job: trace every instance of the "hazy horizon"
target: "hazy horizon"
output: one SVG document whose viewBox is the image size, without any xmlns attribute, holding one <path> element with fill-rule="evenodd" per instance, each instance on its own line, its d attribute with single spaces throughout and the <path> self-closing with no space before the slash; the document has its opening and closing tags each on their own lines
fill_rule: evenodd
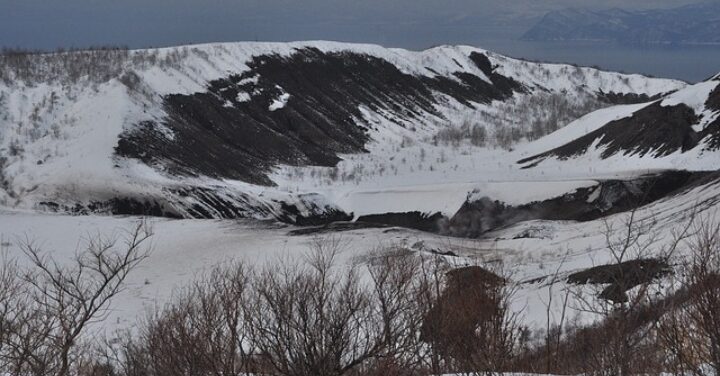
<svg viewBox="0 0 720 376">
<path fill-rule="evenodd" d="M 210 42 L 247 41 L 333 40 L 337 41 L 375 43 L 391 47 L 421 49 L 440 44 L 463 44 L 482 45 L 486 39 L 515 39 L 547 12 L 567 7 L 605 8 L 619 6 L 627 9 L 672 7 L 695 2 L 686 0 L 626 1 L 611 0 L 600 3 L 589 0 L 574 1 L 560 0 L 545 1 L 513 0 L 498 4 L 494 1 L 451 0 L 440 2 L 425 0 L 398 0 L 390 2 L 377 0 L 354 2 L 342 0 L 242 0 L 158 0 L 150 1 L 130 0 L 119 2 L 104 0 L 65 0 L 61 2 L 45 0 L 0 0 L 0 46 L 50 50 L 58 48 L 83 47 L 102 45 L 123 45 L 133 48 L 167 46 Z"/>
</svg>

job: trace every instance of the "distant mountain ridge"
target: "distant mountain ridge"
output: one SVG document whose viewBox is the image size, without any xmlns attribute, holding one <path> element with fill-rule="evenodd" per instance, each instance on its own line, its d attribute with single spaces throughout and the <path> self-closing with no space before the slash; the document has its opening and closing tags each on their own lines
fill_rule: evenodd
<svg viewBox="0 0 720 376">
<path fill-rule="evenodd" d="M 720 44 L 720 1 L 711 1 L 676 8 L 638 11 L 629 11 L 617 8 L 595 11 L 571 8 L 548 13 L 534 26 L 523 35 L 520 39 L 532 41 L 603 41 L 633 44 Z"/>
</svg>

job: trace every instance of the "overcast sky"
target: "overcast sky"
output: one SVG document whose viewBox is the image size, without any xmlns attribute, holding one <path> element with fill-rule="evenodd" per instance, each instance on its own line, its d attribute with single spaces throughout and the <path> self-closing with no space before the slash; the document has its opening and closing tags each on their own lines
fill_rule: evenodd
<svg viewBox="0 0 720 376">
<path fill-rule="evenodd" d="M 404 0 L 0 0 L 0 46 L 36 49 L 53 49 L 59 47 L 83 47 L 93 45 L 125 45 L 135 48 L 205 42 L 258 40 L 269 41 L 309 40 L 315 39 L 378 43 L 388 46 L 419 49 L 438 44 L 467 44 L 482 45 L 485 41 L 517 37 L 545 12 L 566 7 L 606 8 L 616 6 L 627 8 L 665 8 L 695 2 L 690 0 Z"/>
</svg>

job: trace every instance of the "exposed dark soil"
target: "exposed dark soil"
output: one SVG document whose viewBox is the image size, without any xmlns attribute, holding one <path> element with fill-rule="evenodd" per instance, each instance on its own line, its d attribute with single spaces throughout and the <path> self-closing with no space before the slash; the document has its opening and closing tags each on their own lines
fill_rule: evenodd
<svg viewBox="0 0 720 376">
<path fill-rule="evenodd" d="M 357 219 L 358 222 L 362 222 L 376 224 L 409 228 L 429 232 L 440 232 L 440 221 L 445 217 L 440 213 L 430 214 L 414 211 L 415 212 L 399 213 L 390 213 L 371 215 L 362 216 Z"/>
<path fill-rule="evenodd" d="M 293 236 L 368 228 L 399 227 L 453 236 L 475 238 L 488 232 L 524 221 L 537 219 L 590 221 L 612 214 L 633 209 L 697 186 L 717 181 L 720 174 L 699 172 L 670 171 L 631 180 L 609 180 L 599 182 L 597 186 L 580 189 L 552 199 L 514 206 L 485 198 L 465 203 L 451 219 L 439 213 L 429 214 L 420 212 L 390 213 L 362 216 L 352 223 L 353 215 L 331 206 L 318 206 L 316 199 L 299 197 L 302 207 L 284 202 L 260 202 L 241 192 L 229 191 L 217 191 L 209 188 L 189 187 L 168 189 L 167 194 L 160 197 L 130 198 L 115 198 L 104 202 L 96 201 L 69 207 L 53 202 L 40 203 L 44 208 L 51 211 L 61 211 L 78 214 L 103 213 L 118 215 L 156 216 L 172 218 L 231 219 L 261 216 L 274 218 L 281 222 L 311 228 L 292 231 Z"/>
<path fill-rule="evenodd" d="M 336 208 L 328 207 L 323 207 L 313 206 L 309 208 L 311 214 L 302 214 L 298 208 L 294 205 L 285 203 L 281 203 L 283 214 L 279 217 L 277 219 L 283 222 L 301 226 L 316 226 L 325 225 L 334 222 L 345 222 L 353 220 L 353 216 L 342 211 Z"/>
<path fill-rule="evenodd" d="M 698 146 L 702 140 L 706 141 L 708 150 L 720 150 L 720 119 L 717 119 L 700 131 L 696 131 L 691 127 L 700 121 L 700 117 L 690 108 L 683 104 L 672 106 L 664 106 L 658 101 L 636 112 L 632 116 L 611 122 L 597 130 L 557 148 L 535 156 L 521 160 L 517 163 L 525 163 L 536 162 L 525 167 L 532 167 L 539 162 L 548 157 L 556 157 L 560 159 L 566 159 L 584 154 L 593 143 L 599 139 L 597 147 L 605 147 L 600 157 L 606 158 L 619 153 L 642 156 L 650 154 L 656 157 L 666 156 L 679 151 L 685 152 Z M 720 111 L 720 85 L 709 96 L 705 104 L 707 108 L 711 110 Z M 604 94 L 611 101 L 621 100 L 616 95 Z"/>
<path fill-rule="evenodd" d="M 313 227 L 298 229 L 290 231 L 288 235 L 297 236 L 301 236 L 319 234 L 331 233 L 349 231 L 373 228 L 384 228 L 389 226 L 380 224 L 361 222 L 333 222 L 325 225 Z"/>
<path fill-rule="evenodd" d="M 290 58 L 277 55 L 258 56 L 248 63 L 249 71 L 211 82 L 205 92 L 188 95 L 169 95 L 164 100 L 164 110 L 168 115 L 161 125 L 172 131 L 174 137 L 168 138 L 155 122 L 145 122 L 122 135 L 115 152 L 121 156 L 140 159 L 147 164 L 163 164 L 169 173 L 194 176 L 199 175 L 240 180 L 256 184 L 273 185 L 267 175 L 269 169 L 277 164 L 333 166 L 340 160 L 337 154 L 363 152 L 368 138 L 364 125 L 357 123 L 362 117 L 360 106 L 384 112 L 409 121 L 423 112 L 437 114 L 434 106 L 440 99 L 435 93 L 447 94 L 468 106 L 473 102 L 487 103 L 508 98 L 524 88 L 515 80 L 490 72 L 491 83 L 471 74 L 457 73 L 455 78 L 415 76 L 403 73 L 397 67 L 382 59 L 350 52 L 325 53 L 313 48 L 298 49 Z M 291 95 L 284 108 L 271 111 L 269 106 L 285 93 Z M 240 92 L 252 94 L 250 101 L 237 101 Z M 484 55 L 474 57 L 482 63 Z M 259 76 L 256 83 L 247 79 Z"/>
<path fill-rule="evenodd" d="M 409 212 L 405 213 L 390 213 L 362 216 L 355 221 L 350 223 L 353 217 L 349 215 L 334 222 L 329 218 L 321 218 L 320 222 L 326 223 L 319 226 L 316 224 L 309 224 L 313 227 L 290 231 L 290 235 L 305 235 L 335 232 L 339 232 L 371 228 L 382 228 L 399 227 L 435 233 L 439 232 L 439 224 L 442 219 L 446 219 L 442 214 L 438 213 L 432 215 L 419 212 Z M 294 221 L 295 224 L 302 225 L 306 225 L 297 222 L 299 221 Z"/>
<path fill-rule="evenodd" d="M 691 127 L 700 120 L 693 110 L 684 104 L 673 106 L 662 106 L 657 102 L 635 112 L 632 116 L 614 121 L 586 135 L 557 148 L 535 156 L 521 160 L 517 163 L 526 163 L 553 156 L 562 159 L 566 159 L 584 154 L 595 141 L 599 140 L 597 147 L 604 149 L 600 157 L 607 158 L 619 153 L 643 156 L 647 154 L 651 154 L 656 157 L 666 156 L 679 150 L 684 152 L 697 146 L 702 139 L 708 135 L 707 131 L 697 132 Z"/>
<path fill-rule="evenodd" d="M 567 279 L 568 283 L 577 284 L 606 284 L 610 285 L 602 291 L 599 297 L 611 301 L 618 303 L 626 302 L 628 298 L 625 292 L 639 285 L 649 283 L 658 278 L 672 273 L 672 268 L 666 261 L 658 259 L 638 259 L 616 264 L 604 265 L 591 268 L 570 275 Z"/>
<path fill-rule="evenodd" d="M 713 110 L 720 111 L 720 84 L 718 84 L 718 85 L 711 93 L 708 98 L 708 99 L 705 104 L 706 107 Z"/>
<path fill-rule="evenodd" d="M 716 119 L 706 127 L 706 133 L 710 135 L 707 140 L 707 148 L 710 150 L 720 150 L 720 117 Z M 711 93 L 708 98 L 705 104 L 707 108 L 716 111 L 720 111 L 720 83 Z"/>
<path fill-rule="evenodd" d="M 318 226 L 339 221 L 350 221 L 354 217 L 332 206 L 319 206 L 312 197 L 298 196 L 299 203 L 269 202 L 258 201 L 251 196 L 234 190 L 218 190 L 202 187 L 183 187 L 169 189 L 162 195 L 158 197 L 130 198 L 115 198 L 105 201 L 93 201 L 89 203 L 69 206 L 52 202 L 44 202 L 39 205 L 47 210 L 55 212 L 64 212 L 81 215 L 96 213 L 119 215 L 152 216 L 171 218 L 217 219 L 234 219 L 258 217 L 268 217 L 284 223 L 300 226 Z M 303 206 L 301 211 L 297 205 Z"/>
<path fill-rule="evenodd" d="M 513 79 L 502 75 L 495 72 L 497 66 L 493 66 L 486 55 L 476 52 L 472 52 L 469 57 L 475 64 L 491 81 L 497 90 L 495 95 L 505 98 L 508 96 L 507 93 L 518 92 L 522 92 L 526 90 L 522 85 Z"/>
<path fill-rule="evenodd" d="M 262 215 L 268 215 L 273 212 L 272 208 L 253 199 L 249 195 L 235 191 L 231 192 L 225 191 L 221 193 L 212 189 L 201 187 L 185 187 L 185 188 L 168 189 L 168 196 L 173 200 L 173 204 L 185 210 L 190 218 L 207 219 L 233 219 L 249 217 L 253 214 Z"/>
<path fill-rule="evenodd" d="M 517 206 L 513 206 L 486 198 L 465 203 L 453 217 L 447 221 L 441 221 L 441 233 L 453 236 L 476 238 L 487 232 L 515 224 L 523 221 L 539 219 L 550 220 L 570 220 L 585 221 L 594 220 L 609 215 L 634 209 L 685 190 L 698 184 L 705 183 L 717 178 L 717 174 L 701 172 L 668 171 L 655 175 L 646 176 L 631 180 L 608 180 L 599 182 L 597 186 L 578 189 L 574 192 L 550 199 Z"/>
<path fill-rule="evenodd" d="M 601 91 L 597 93 L 599 99 L 605 102 L 610 104 L 617 105 L 636 104 L 645 103 L 658 99 L 668 94 L 669 93 L 658 94 L 651 97 L 646 94 L 626 93 L 617 93 L 613 92 L 605 93 Z"/>
<path fill-rule="evenodd" d="M 40 207 L 53 212 L 63 212 L 78 215 L 87 215 L 93 213 L 104 213 L 116 215 L 153 216 L 178 219 L 183 217 L 179 213 L 172 208 L 152 200 L 140 200 L 133 198 L 114 198 L 107 201 L 94 201 L 86 205 L 76 204 L 72 206 L 68 206 L 48 201 L 39 203 Z"/>
<path fill-rule="evenodd" d="M 401 227 L 452 236 L 474 238 L 481 237 L 487 232 L 510 226 L 527 220 L 563 220 L 590 221 L 614 214 L 631 210 L 680 193 L 692 188 L 717 181 L 720 177 L 720 173 L 676 171 L 668 171 L 657 174 L 644 176 L 631 180 L 610 180 L 600 181 L 596 186 L 578 189 L 573 192 L 551 199 L 515 206 L 486 198 L 466 202 L 452 218 L 448 218 L 439 213 L 432 215 L 420 212 L 390 213 L 362 216 L 354 223 L 350 225 L 351 216 L 340 212 L 336 213 L 340 223 L 334 224 L 334 216 L 319 216 L 310 220 L 286 220 L 290 223 L 312 226 L 323 225 L 291 232 L 295 235 L 301 235 L 367 228 Z M 527 232 L 526 237 L 536 236 Z"/>
</svg>

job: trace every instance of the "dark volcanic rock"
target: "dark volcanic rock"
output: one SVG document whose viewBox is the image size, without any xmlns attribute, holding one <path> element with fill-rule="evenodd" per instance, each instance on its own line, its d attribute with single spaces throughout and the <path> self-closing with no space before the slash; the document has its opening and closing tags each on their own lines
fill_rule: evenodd
<svg viewBox="0 0 720 376">
<path fill-rule="evenodd" d="M 693 109 L 684 104 L 664 107 L 660 99 L 637 111 L 630 116 L 610 122 L 598 129 L 552 150 L 520 160 L 519 164 L 528 164 L 523 168 L 530 168 L 535 166 L 546 158 L 554 157 L 560 159 L 567 159 L 584 154 L 597 141 L 596 147 L 602 150 L 601 158 L 605 159 L 617 154 L 659 157 L 664 157 L 679 151 L 685 152 L 704 144 L 704 150 L 714 151 L 720 149 L 720 118 L 716 119 L 697 132 L 693 127 L 702 121 L 702 115 L 698 116 Z M 720 111 L 720 84 L 709 95 L 704 106 L 711 111 Z M 599 97 L 608 101 L 633 103 L 636 99 L 643 99 L 643 96 L 631 95 L 627 98 L 623 95 L 598 93 Z"/>
<path fill-rule="evenodd" d="M 713 110 L 720 111 L 720 84 L 718 84 L 718 85 L 711 93 L 708 98 L 708 99 L 705 104 L 706 107 Z"/>
<path fill-rule="evenodd" d="M 86 205 L 76 204 L 72 206 L 66 206 L 53 202 L 43 202 L 39 203 L 40 207 L 49 211 L 71 213 L 75 215 L 87 215 L 93 213 L 105 213 L 115 215 L 153 216 L 178 219 L 183 217 L 175 209 L 157 201 L 124 197 L 117 197 L 106 201 L 93 201 Z"/>
<path fill-rule="evenodd" d="M 707 145 L 707 149 L 712 150 L 720 150 L 720 116 L 711 123 L 707 125 L 704 131 L 705 134 L 708 134 Z M 705 104 L 707 108 L 711 110 L 720 111 L 720 85 L 718 85 L 709 96 Z"/>
<path fill-rule="evenodd" d="M 480 53 L 472 52 L 469 57 L 475 64 L 492 82 L 496 89 L 496 95 L 502 98 L 508 95 L 504 93 L 520 92 L 524 91 L 523 86 L 512 78 L 506 77 L 495 72 L 496 66 L 493 66 L 487 56 Z"/>
<path fill-rule="evenodd" d="M 683 104 L 672 106 L 661 106 L 659 101 L 635 112 L 632 116 L 611 122 L 600 128 L 562 146 L 538 155 L 517 162 L 526 163 L 534 161 L 539 161 L 547 157 L 554 157 L 565 159 L 584 154 L 598 139 L 597 148 L 604 148 L 601 157 L 606 158 L 619 153 L 642 156 L 649 154 L 658 157 L 666 156 L 677 151 L 687 151 L 697 146 L 701 140 L 711 132 L 707 129 L 697 133 L 692 127 L 699 119 L 692 109 Z"/>
<path fill-rule="evenodd" d="M 626 93 L 622 93 L 608 92 L 610 93 L 599 92 L 597 94 L 599 99 L 610 104 L 617 105 L 646 103 L 660 98 L 670 93 L 659 94 L 651 97 L 646 94 Z"/>
<path fill-rule="evenodd" d="M 550 199 L 517 206 L 513 206 L 486 198 L 466 202 L 449 221 L 441 222 L 441 233 L 454 236 L 477 238 L 487 232 L 524 221 L 540 219 L 547 220 L 570 220 L 585 221 L 594 220 L 609 215 L 634 209 L 717 178 L 717 174 L 698 172 L 676 171 L 668 171 L 657 175 L 646 176 L 631 180 L 608 180 L 599 182 L 597 186 L 578 189 L 574 192 Z"/>
<path fill-rule="evenodd" d="M 337 154 L 363 152 L 368 136 L 361 119 L 360 106 L 410 120 L 424 113 L 438 114 L 434 106 L 440 99 L 434 93 L 443 93 L 470 107 L 472 102 L 485 103 L 510 98 L 515 91 L 525 90 L 515 80 L 490 72 L 491 83 L 469 73 L 455 73 L 456 78 L 416 76 L 403 73 L 397 67 L 382 59 L 350 52 L 325 53 L 313 48 L 304 48 L 287 57 L 276 55 L 257 56 L 247 64 L 251 68 L 247 72 L 211 82 L 205 92 L 188 95 L 169 95 L 164 100 L 164 109 L 168 116 L 160 124 L 146 122 L 122 135 L 115 152 L 121 156 L 139 159 L 148 164 L 161 164 L 171 174 L 233 179 L 264 185 L 273 185 L 266 173 L 276 164 L 334 166 L 339 160 Z M 270 107 L 281 98 L 285 101 L 284 106 Z"/>
<path fill-rule="evenodd" d="M 287 234 L 294 236 L 300 236 L 339 232 L 359 230 L 363 229 L 382 228 L 389 227 L 386 225 L 362 222 L 332 222 L 324 225 L 293 230 Z"/>
<path fill-rule="evenodd" d="M 494 73 L 495 68 L 490 61 L 488 57 L 484 54 L 474 52 L 470 54 L 470 58 L 475 64 L 486 76 L 491 77 Z"/>
<path fill-rule="evenodd" d="M 251 195 L 239 191 L 220 188 L 194 187 L 167 188 L 161 196 L 131 197 L 121 197 L 103 201 L 92 201 L 88 203 L 79 203 L 72 206 L 63 205 L 53 202 L 42 202 L 39 207 L 49 211 L 82 214 L 98 213 L 118 215 L 153 216 L 171 218 L 217 219 L 262 218 L 267 218 L 290 224 L 301 226 L 318 226 L 340 221 L 350 221 L 353 216 L 329 204 L 323 204 L 313 194 L 296 196 L 293 203 L 270 201 L 261 201 Z"/>
<path fill-rule="evenodd" d="M 618 303 L 626 302 L 628 298 L 625 292 L 639 285 L 649 283 L 658 278 L 672 273 L 672 269 L 666 261 L 657 259 L 637 259 L 616 264 L 604 265 L 591 268 L 569 275 L 567 281 L 573 284 L 609 284 L 600 294 L 601 298 Z"/>
<path fill-rule="evenodd" d="M 300 209 L 296 205 L 285 203 L 281 203 L 283 213 L 278 219 L 283 222 L 294 224 L 300 226 L 316 226 L 325 225 L 334 222 L 344 222 L 351 221 L 353 218 L 352 214 L 346 213 L 336 208 L 330 207 L 319 207 L 315 205 L 311 205 L 309 209 L 310 214 L 303 214 Z"/>
<path fill-rule="evenodd" d="M 416 212 L 398 213 L 390 213 L 371 215 L 362 216 L 357 219 L 358 222 L 387 225 L 415 229 L 430 232 L 438 232 L 440 229 L 440 221 L 446 218 L 440 213 L 430 214 L 414 211 Z"/>
</svg>

